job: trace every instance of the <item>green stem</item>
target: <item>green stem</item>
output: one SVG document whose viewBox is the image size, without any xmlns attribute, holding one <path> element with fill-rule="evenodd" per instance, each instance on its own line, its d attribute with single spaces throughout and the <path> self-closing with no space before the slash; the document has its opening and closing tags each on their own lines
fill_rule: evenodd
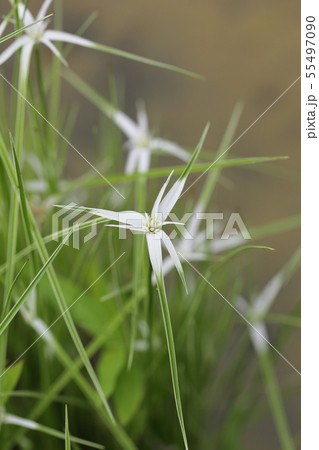
<svg viewBox="0 0 319 450">
<path fill-rule="evenodd" d="M 5 280 L 4 298 L 6 298 L 10 291 L 14 276 L 18 228 L 19 216 L 19 196 L 17 191 L 13 190 L 11 193 L 9 220 L 7 255 L 7 270 Z M 17 154 L 19 158 L 21 156 L 25 118 L 25 103 L 24 98 L 26 94 L 31 54 L 29 57 L 25 62 L 27 67 L 23 67 L 21 63 L 19 69 L 19 83 L 18 88 L 20 95 L 17 93 L 17 105 L 16 120 L 15 137 L 17 148 Z M 1 352 L 0 359 L 0 373 L 4 372 L 7 350 L 8 333 L 7 329 L 0 339 L 0 348 Z M 3 402 L 0 397 L 0 425 L 3 409 Z M 10 307 L 10 303 L 9 301 L 3 314 L 6 314 Z M 0 391 L 2 382 L 0 378 Z"/>
<path fill-rule="evenodd" d="M 272 365 L 269 352 L 266 350 L 264 351 L 259 351 L 258 355 L 260 363 L 260 367 L 267 391 L 269 404 L 272 412 L 275 423 L 281 443 L 283 450 L 293 450 L 295 447 L 290 432 L 282 402 L 280 391 L 277 382 Z"/>
<path fill-rule="evenodd" d="M 140 235 L 136 235 L 134 242 L 134 256 L 133 254 L 134 262 L 133 273 L 134 285 L 133 289 L 134 297 L 136 300 L 133 308 L 132 315 L 130 345 L 128 363 L 128 368 L 130 369 L 132 365 L 134 354 L 134 350 L 137 332 L 138 306 L 138 296 L 140 289 L 141 283 L 141 279 L 144 275 L 143 270 L 144 257 L 143 253 L 144 243 L 144 236 Z M 136 191 L 136 210 L 142 212 L 145 210 L 145 202 L 146 180 L 137 180 Z"/>
<path fill-rule="evenodd" d="M 167 345 L 170 364 L 173 388 L 177 412 L 185 447 L 186 450 L 188 450 L 188 445 L 185 427 L 184 423 L 183 414 L 179 384 L 177 365 L 175 347 L 173 333 L 170 316 L 167 298 L 164 283 L 163 274 L 159 279 L 156 277 L 157 284 L 163 318 L 166 337 L 167 341 Z"/>
</svg>

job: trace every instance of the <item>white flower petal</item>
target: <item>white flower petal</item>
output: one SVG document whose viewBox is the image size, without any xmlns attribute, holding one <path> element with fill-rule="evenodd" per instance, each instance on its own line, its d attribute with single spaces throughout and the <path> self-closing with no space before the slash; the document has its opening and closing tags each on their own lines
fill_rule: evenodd
<svg viewBox="0 0 319 450">
<path fill-rule="evenodd" d="M 27 26 L 36 21 L 30 11 L 25 7 L 27 6 L 19 2 L 18 9 L 18 14 L 19 18 L 22 22 L 24 26 Z"/>
<path fill-rule="evenodd" d="M 164 225 L 179 225 L 183 226 L 186 225 L 182 222 L 172 221 L 165 221 L 161 224 Z"/>
<path fill-rule="evenodd" d="M 243 314 L 246 314 L 247 312 L 250 308 L 250 306 L 246 300 L 240 295 L 236 298 L 235 303 L 235 305 L 238 310 Z"/>
<path fill-rule="evenodd" d="M 20 417 L 10 414 L 5 414 L 3 418 L 4 423 L 21 426 L 32 430 L 37 430 L 38 428 L 39 427 L 37 423 L 31 420 Z"/>
<path fill-rule="evenodd" d="M 144 222 L 145 218 L 142 214 L 134 211 L 124 211 L 118 212 L 102 209 L 92 208 L 88 208 L 83 206 L 65 205 L 54 205 L 57 207 L 73 210 L 79 210 L 84 212 L 88 212 L 94 215 L 126 224 L 127 225 L 138 226 Z"/>
<path fill-rule="evenodd" d="M 5 18 L 1 23 L 0 26 L 0 39 L 2 35 L 3 34 L 8 22 Z"/>
<path fill-rule="evenodd" d="M 134 173 L 137 169 L 140 155 L 139 156 L 139 151 L 135 149 L 131 150 L 130 149 L 126 162 L 125 169 L 125 173 L 130 174 Z"/>
<path fill-rule="evenodd" d="M 173 244 L 167 234 L 163 231 L 162 233 L 163 233 L 162 241 L 166 247 L 167 250 L 170 255 L 179 274 L 181 278 L 185 288 L 186 292 L 188 293 L 187 285 L 181 263 L 178 256 Z"/>
<path fill-rule="evenodd" d="M 162 200 L 162 198 L 167 186 L 174 171 L 172 171 L 168 177 L 166 181 L 162 187 L 155 201 L 153 206 L 151 215 L 154 216 L 158 211 L 159 205 Z"/>
<path fill-rule="evenodd" d="M 145 221 L 145 216 L 142 214 L 138 212 L 134 211 L 122 211 L 118 213 L 118 221 L 129 225 L 138 228 L 142 228 L 143 225 Z"/>
<path fill-rule="evenodd" d="M 129 138 L 133 138 L 137 136 L 139 132 L 137 125 L 132 121 L 133 120 L 121 111 L 116 111 L 113 116 L 113 120 L 116 124 Z"/>
<path fill-rule="evenodd" d="M 36 17 L 36 21 L 37 20 L 41 19 L 46 16 L 47 11 L 49 7 L 52 2 L 52 0 L 45 0 L 42 5 Z"/>
<path fill-rule="evenodd" d="M 190 159 L 191 155 L 175 143 L 159 138 L 153 138 L 150 143 L 150 146 L 151 150 L 161 150 L 174 156 L 184 161 L 188 162 Z"/>
<path fill-rule="evenodd" d="M 146 232 L 146 231 L 140 228 L 131 226 L 130 225 L 118 224 L 107 224 L 104 226 L 109 227 L 117 228 L 121 229 L 125 229 L 134 232 L 132 231 L 137 232 L 143 234 L 147 233 Z"/>
<path fill-rule="evenodd" d="M 137 119 L 138 125 L 143 134 L 148 134 L 148 119 L 144 103 L 140 101 L 137 105 Z"/>
<path fill-rule="evenodd" d="M 57 56 L 65 66 L 69 66 L 68 65 L 66 61 L 60 52 L 54 44 L 46 38 L 45 39 L 45 34 L 44 36 L 41 40 L 41 42 L 49 48 L 55 56 Z"/>
<path fill-rule="evenodd" d="M 5 49 L 0 55 L 0 65 L 1 65 L 11 57 L 14 53 L 27 44 L 32 42 L 29 37 L 25 36 L 22 36 L 16 40 Z"/>
<path fill-rule="evenodd" d="M 249 331 L 251 338 L 253 344 L 257 352 L 263 352 L 267 350 L 268 344 L 268 335 L 266 327 L 264 323 L 262 322 L 257 322 L 253 324 L 253 327 L 249 327 Z"/>
<path fill-rule="evenodd" d="M 146 235 L 149 255 L 152 267 L 155 275 L 159 283 L 162 277 L 162 257 L 161 240 L 158 235 L 150 233 L 147 233 Z"/>
<path fill-rule="evenodd" d="M 148 171 L 150 167 L 150 161 L 151 155 L 149 151 L 149 150 L 144 149 L 140 149 L 139 151 L 139 155 L 138 168 L 139 173 L 144 173 Z"/>
<path fill-rule="evenodd" d="M 258 296 L 254 302 L 253 309 L 254 313 L 258 316 L 263 315 L 268 312 L 271 306 L 278 294 L 283 285 L 284 281 L 282 275 L 277 275 L 270 280 L 262 291 Z"/>
<path fill-rule="evenodd" d="M 183 190 L 186 180 L 186 178 L 181 179 L 183 180 L 179 179 L 177 180 L 161 202 L 158 208 L 158 213 L 162 213 L 162 219 L 163 221 L 167 218 L 180 196 Z"/>
<path fill-rule="evenodd" d="M 87 39 L 77 36 L 73 34 L 62 31 L 53 30 L 49 30 L 45 32 L 45 37 L 51 41 L 58 41 L 70 43 L 84 47 L 91 48 L 94 46 L 93 42 Z"/>
<path fill-rule="evenodd" d="M 30 65 L 32 51 L 34 46 L 34 43 L 29 39 L 27 43 L 23 46 L 21 53 L 20 62 L 20 67 L 22 68 L 20 72 L 20 83 L 23 84 L 26 82 L 26 79 L 29 73 L 29 69 Z"/>
</svg>

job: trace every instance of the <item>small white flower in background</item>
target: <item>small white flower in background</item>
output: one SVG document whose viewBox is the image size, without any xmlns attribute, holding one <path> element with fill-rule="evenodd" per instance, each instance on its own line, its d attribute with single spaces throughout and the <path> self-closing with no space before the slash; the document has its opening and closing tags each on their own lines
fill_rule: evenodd
<svg viewBox="0 0 319 450">
<path fill-rule="evenodd" d="M 7 20 L 5 18 L 0 24 L 0 39 L 5 29 L 7 24 Z"/>
<path fill-rule="evenodd" d="M 221 237 L 217 237 L 212 239 L 207 240 L 207 229 L 199 231 L 200 221 L 195 212 L 191 215 L 190 223 L 187 227 L 187 231 L 192 238 L 187 239 L 182 236 L 177 242 L 175 246 L 178 254 L 183 255 L 182 263 L 186 262 L 186 260 L 191 262 L 211 260 L 212 256 L 239 246 L 245 242 L 243 237 L 238 235 L 231 236 L 227 239 L 221 239 Z M 168 274 L 173 268 L 172 261 L 168 258 L 163 259 L 163 275 Z M 214 231 L 218 231 L 218 225 L 214 224 Z M 194 211 L 200 211 L 197 207 Z M 153 282 L 155 281 L 153 277 Z"/>
<path fill-rule="evenodd" d="M 241 313 L 245 314 L 247 318 L 254 327 L 249 327 L 249 331 L 252 343 L 256 351 L 259 353 L 265 352 L 268 347 L 267 341 L 269 340 L 266 325 L 262 318 L 267 314 L 268 314 L 279 292 L 298 267 L 300 263 L 300 250 L 297 250 L 290 260 L 288 262 L 266 285 L 259 295 L 255 296 L 251 302 L 249 302 L 241 296 L 236 299 L 235 305 Z"/>
<path fill-rule="evenodd" d="M 66 32 L 53 30 L 47 30 L 47 28 L 49 21 L 45 20 L 30 27 L 24 31 L 23 35 L 19 37 L 0 54 L 0 65 L 6 61 L 16 52 L 21 48 L 27 49 L 29 54 L 35 45 L 41 43 L 48 47 L 64 64 L 67 64 L 63 57 L 57 48 L 53 43 L 55 41 L 60 41 L 74 44 L 86 47 L 93 47 L 95 44 L 88 40 Z M 38 20 L 43 19 L 46 15 L 52 0 L 45 0 L 35 18 L 33 16 L 23 3 L 18 4 L 18 12 L 19 18 L 23 26 L 27 26 Z"/>
<path fill-rule="evenodd" d="M 128 141 L 124 145 L 129 152 L 126 164 L 125 172 L 129 174 L 136 172 L 144 173 L 148 171 L 150 167 L 150 161 L 152 153 L 156 151 L 167 153 L 187 162 L 190 158 L 190 154 L 175 143 L 153 136 L 149 129 L 148 118 L 143 104 L 139 103 L 137 107 L 137 121 L 136 123 L 122 111 L 116 111 L 112 114 L 112 118 L 115 123 L 127 137 Z"/>
</svg>

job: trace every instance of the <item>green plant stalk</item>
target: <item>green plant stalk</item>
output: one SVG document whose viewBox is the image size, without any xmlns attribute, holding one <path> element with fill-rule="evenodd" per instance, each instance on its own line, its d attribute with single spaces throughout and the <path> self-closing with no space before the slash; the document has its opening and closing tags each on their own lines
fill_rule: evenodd
<svg viewBox="0 0 319 450">
<path fill-rule="evenodd" d="M 207 178 L 199 198 L 198 205 L 201 211 L 205 211 L 211 198 L 216 185 L 220 174 L 221 168 L 218 164 L 218 160 L 221 164 L 224 158 L 228 156 L 227 151 L 228 147 L 230 146 L 237 128 L 240 117 L 242 112 L 243 106 L 239 102 L 235 107 L 223 137 L 222 141 L 214 158 L 216 161 L 209 170 Z"/>
<path fill-rule="evenodd" d="M 7 265 L 7 269 L 5 277 L 4 298 L 8 297 L 14 277 L 15 263 L 15 258 L 17 243 L 19 216 L 19 196 L 17 190 L 12 190 L 11 194 L 9 220 L 9 229 L 7 250 L 6 255 Z M 18 93 L 17 102 L 16 122 L 15 135 L 17 146 L 17 153 L 19 158 L 21 156 L 22 148 L 23 136 L 25 117 L 25 103 L 23 98 L 26 94 L 31 54 L 29 54 L 25 62 L 26 67 L 23 67 L 20 61 L 19 74 L 19 80 L 18 85 L 20 96 Z M 7 345 L 8 335 L 6 331 L 0 339 L 0 373 L 4 372 L 7 352 Z M 0 422 L 1 424 L 2 406 L 2 400 L 0 397 Z M 6 306 L 7 310 L 3 312 L 6 314 L 8 309 L 10 306 L 10 301 Z M 0 380 L 0 391 L 1 389 L 1 378 Z"/>
<path fill-rule="evenodd" d="M 293 450 L 295 447 L 290 432 L 283 406 L 280 392 L 274 372 L 269 352 L 267 350 L 257 352 L 260 364 L 260 368 L 267 392 L 269 403 L 273 416 L 282 447 L 285 450 Z"/>
<path fill-rule="evenodd" d="M 55 152 L 52 152 L 50 146 L 50 137 L 53 133 L 56 134 L 50 127 L 49 129 L 46 121 L 41 120 L 40 126 L 42 130 L 42 134 L 43 136 L 41 144 L 42 153 L 42 159 L 45 170 L 46 176 L 50 187 L 53 192 L 55 190 L 56 182 L 56 165 L 54 160 L 54 156 Z M 43 78 L 39 47 L 37 45 L 34 50 L 36 66 L 37 80 L 39 94 L 40 100 L 40 111 L 43 117 L 48 117 L 48 113 L 47 109 L 45 88 Z M 42 144 L 45 143 L 45 146 Z"/>
<path fill-rule="evenodd" d="M 44 85 L 42 72 L 42 68 L 41 64 L 39 47 L 37 45 L 34 49 L 36 67 L 37 79 L 38 88 L 40 99 L 40 110 L 42 114 L 46 117 L 47 117 L 47 113 L 46 98 Z"/>
<path fill-rule="evenodd" d="M 55 399 L 56 395 L 64 389 L 70 381 L 74 380 L 87 398 L 98 411 L 104 421 L 108 424 L 109 419 L 104 409 L 97 404 L 98 399 L 94 391 L 81 373 L 81 369 L 83 365 L 83 361 L 80 356 L 73 362 L 58 341 L 54 338 L 50 343 L 53 349 L 56 353 L 60 361 L 65 368 L 64 372 L 52 385 L 47 393 L 30 412 L 28 420 L 36 420 L 47 408 L 51 402 Z M 133 297 L 130 301 L 125 304 L 123 310 L 118 313 L 102 333 L 92 340 L 85 350 L 89 358 L 93 357 L 103 346 L 108 339 L 115 333 L 119 326 L 124 322 L 125 318 L 129 313 L 135 301 Z M 11 438 L 15 443 L 18 439 L 19 433 Z M 142 296 L 142 292 L 140 292 L 139 301 Z M 125 433 L 123 431 L 122 436 L 124 440 Z M 45 334 L 43 338 L 45 339 Z"/>
<path fill-rule="evenodd" d="M 70 313 L 62 290 L 54 269 L 53 267 L 49 265 L 47 271 L 47 275 L 59 307 L 70 334 L 79 354 L 83 360 L 84 365 L 98 394 L 101 399 L 108 417 L 110 428 L 114 430 L 115 435 L 121 432 L 118 424 L 117 427 L 114 418 L 107 401 L 106 400 L 101 386 L 87 355 Z M 36 243 L 37 249 L 43 263 L 49 258 L 48 253 L 39 230 L 35 219 L 28 204 L 27 206 L 30 226 L 32 230 L 33 237 Z M 10 160 L 3 159 L 8 165 L 8 173 L 12 173 L 13 169 Z M 14 184 L 13 185 L 17 194 L 17 189 Z"/>
<path fill-rule="evenodd" d="M 68 415 L 68 411 L 67 404 L 65 406 L 65 450 L 71 450 L 71 445 L 69 429 Z"/>
<path fill-rule="evenodd" d="M 45 325 L 46 328 L 50 334 L 44 334 L 35 327 L 35 331 L 42 337 L 57 356 L 62 365 L 70 371 L 71 376 L 77 383 L 80 389 L 92 404 L 98 411 L 117 441 L 121 444 L 124 449 L 131 450 L 136 450 L 136 447 L 124 431 L 116 423 L 111 423 L 108 415 L 105 411 L 103 405 L 103 399 L 101 403 L 101 398 L 96 395 L 96 393 L 82 374 L 70 358 L 67 353 L 50 332 L 49 327 Z M 80 359 L 80 368 L 83 363 Z M 32 320 L 31 325 L 32 327 Z"/>
<path fill-rule="evenodd" d="M 68 368 L 71 372 L 74 379 L 84 394 L 97 409 L 101 412 L 99 398 L 86 380 L 80 372 L 76 370 L 73 362 L 63 348 L 58 342 L 51 334 L 50 339 L 47 340 L 48 343 L 52 348 L 56 354 L 62 365 Z M 136 450 L 135 446 L 133 443 L 121 427 L 114 423 L 110 423 L 109 417 L 104 413 L 104 409 L 102 409 L 103 413 L 102 416 L 105 421 L 110 429 L 116 440 L 121 444 L 124 449 L 131 450 Z"/>
<path fill-rule="evenodd" d="M 179 383 L 177 365 L 175 347 L 173 333 L 170 316 L 167 298 L 165 288 L 163 275 L 161 274 L 159 278 L 156 275 L 156 279 L 161 307 L 165 331 L 167 343 L 167 347 L 168 351 L 171 373 L 174 395 L 178 417 L 183 438 L 185 449 L 188 450 L 188 445 L 185 427 L 184 422 Z"/>
<path fill-rule="evenodd" d="M 0 324 L 0 336 L 2 335 L 16 315 L 19 311 L 22 306 L 27 299 L 32 290 L 34 289 L 48 269 L 68 239 L 69 234 L 60 244 L 52 254 L 47 260 L 41 269 L 35 277 L 30 283 L 23 293 L 8 313 L 3 319 Z"/>
<path fill-rule="evenodd" d="M 134 257 L 133 278 L 133 289 L 134 297 L 136 300 L 132 312 L 131 331 L 129 352 L 128 363 L 128 368 L 130 369 L 132 365 L 133 361 L 136 337 L 137 333 L 138 305 L 138 295 L 140 290 L 141 282 L 141 278 L 144 278 L 143 268 L 144 262 L 144 256 L 143 252 L 144 244 L 144 236 L 140 235 L 135 236 L 133 259 Z M 136 191 L 136 210 L 142 213 L 145 209 L 145 197 L 146 185 L 145 180 L 137 180 Z"/>
<path fill-rule="evenodd" d="M 50 14 L 46 16 L 45 17 L 35 21 L 32 23 L 26 26 L 24 26 L 5 36 L 1 38 L 0 39 L 0 44 L 16 36 L 24 31 L 29 28 L 35 25 L 36 24 L 46 20 L 50 18 L 53 14 Z M 7 18 L 9 22 L 10 17 L 12 14 L 14 10 L 14 8 L 9 14 L 7 17 Z"/>
<path fill-rule="evenodd" d="M 65 434 L 48 426 L 42 425 L 38 423 L 32 422 L 20 417 L 9 414 L 5 416 L 5 423 L 13 425 L 18 425 L 18 426 L 44 433 L 48 435 L 60 439 L 65 439 Z M 104 446 L 86 440 L 71 436 L 68 437 L 72 442 L 87 446 L 93 448 L 100 449 L 104 449 Z"/>
<path fill-rule="evenodd" d="M 239 167 L 252 164 L 264 163 L 272 161 L 283 160 L 287 159 L 286 155 L 277 157 L 254 157 L 230 159 L 218 161 L 212 165 L 212 163 L 194 164 L 189 173 L 205 172 L 214 166 L 214 169 L 221 168 Z M 106 175 L 108 181 L 113 184 L 126 183 L 139 179 L 149 179 L 158 178 L 166 176 L 167 177 L 173 170 L 175 175 L 181 174 L 184 170 L 184 166 L 172 166 L 170 167 L 156 168 L 144 173 L 122 174 L 123 173 Z M 79 188 L 101 186 L 105 185 L 105 180 L 91 171 L 89 173 L 73 181 L 68 182 L 60 195 L 64 195 Z"/>
<path fill-rule="evenodd" d="M 63 390 L 72 379 L 74 371 L 79 371 L 83 365 L 82 359 L 79 356 L 76 360 L 71 362 L 70 366 L 67 367 L 65 371 L 55 382 L 51 387 L 45 398 L 34 407 L 30 414 L 29 419 L 37 419 L 46 409 L 50 403 L 59 392 Z M 86 347 L 86 351 L 89 357 L 94 356 L 103 346 L 107 340 L 109 338 L 116 332 L 118 328 L 123 322 L 125 318 L 129 313 L 136 299 L 133 298 L 124 305 L 124 309 L 116 315 L 112 321 L 102 333 L 92 340 L 92 342 Z"/>
</svg>

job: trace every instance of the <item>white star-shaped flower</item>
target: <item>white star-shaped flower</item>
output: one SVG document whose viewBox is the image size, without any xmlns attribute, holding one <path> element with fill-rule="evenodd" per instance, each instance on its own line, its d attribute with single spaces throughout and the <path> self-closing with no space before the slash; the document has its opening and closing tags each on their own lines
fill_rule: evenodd
<svg viewBox="0 0 319 450">
<path fill-rule="evenodd" d="M 269 340 L 267 330 L 266 324 L 263 320 L 263 318 L 270 310 L 281 289 L 296 269 L 300 263 L 300 251 L 298 250 L 287 263 L 285 267 L 270 280 L 259 294 L 253 298 L 253 302 L 249 302 L 241 296 L 237 296 L 236 305 L 239 311 L 246 314 L 253 327 L 249 327 L 249 331 L 252 343 L 257 352 L 263 352 L 267 350 L 267 341 Z"/>
<path fill-rule="evenodd" d="M 125 146 L 129 153 L 126 164 L 125 172 L 130 174 L 136 172 L 144 173 L 148 171 L 150 167 L 150 161 L 152 153 L 156 151 L 161 151 L 167 153 L 187 162 L 191 155 L 175 143 L 153 136 L 149 128 L 147 115 L 143 104 L 139 103 L 137 109 L 137 122 L 135 123 L 131 118 L 121 111 L 117 110 L 110 116 L 116 124 L 128 138 Z"/>
<path fill-rule="evenodd" d="M 63 57 L 57 48 L 53 43 L 55 41 L 62 41 L 86 47 L 93 47 L 94 43 L 86 39 L 66 32 L 53 30 L 46 30 L 49 23 L 46 19 L 46 21 L 40 22 L 26 29 L 23 34 L 4 50 L 0 55 L 0 65 L 7 61 L 11 56 L 21 48 L 27 48 L 29 53 L 35 45 L 41 43 L 48 47 L 64 64 L 67 64 Z M 44 18 L 50 5 L 53 0 L 45 0 L 35 18 L 33 16 L 23 3 L 18 4 L 18 11 L 19 19 L 23 26 L 28 26 L 35 22 Z"/>
<path fill-rule="evenodd" d="M 24 27 L 29 26 L 24 30 L 24 34 L 5 49 L 0 55 L 0 65 L 6 61 L 16 52 L 21 48 L 23 49 L 21 57 L 22 62 L 26 67 L 34 45 L 41 43 L 48 47 L 64 64 L 67 64 L 63 57 L 53 42 L 60 41 L 94 49 L 100 51 L 129 59 L 164 69 L 174 71 L 189 76 L 197 78 L 201 78 L 200 76 L 192 72 L 177 67 L 171 64 L 164 63 L 141 56 L 105 45 L 97 43 L 67 32 L 54 30 L 47 30 L 48 19 L 35 24 L 33 23 L 46 17 L 47 11 L 53 0 L 45 0 L 35 19 L 26 6 L 21 2 L 17 5 L 19 20 Z M 6 26 L 8 21 L 6 20 L 1 24 L 0 32 L 2 32 Z"/>
<path fill-rule="evenodd" d="M 168 217 L 179 198 L 183 190 L 188 175 L 199 153 L 208 130 L 207 126 L 200 141 L 184 171 L 165 196 L 164 193 L 167 187 L 172 174 L 172 172 L 162 187 L 156 199 L 150 214 L 133 211 L 125 211 L 117 212 L 108 210 L 69 205 L 56 205 L 56 206 L 69 209 L 82 210 L 101 217 L 117 222 L 118 224 L 108 226 L 114 226 L 145 234 L 148 248 L 149 256 L 157 284 L 162 286 L 163 280 L 163 272 L 162 267 L 163 263 L 162 256 L 162 244 L 166 247 L 171 259 L 177 270 L 187 291 L 185 279 L 181 263 L 173 244 L 163 227 L 170 224 L 182 224 L 178 222 L 167 221 Z"/>
</svg>

